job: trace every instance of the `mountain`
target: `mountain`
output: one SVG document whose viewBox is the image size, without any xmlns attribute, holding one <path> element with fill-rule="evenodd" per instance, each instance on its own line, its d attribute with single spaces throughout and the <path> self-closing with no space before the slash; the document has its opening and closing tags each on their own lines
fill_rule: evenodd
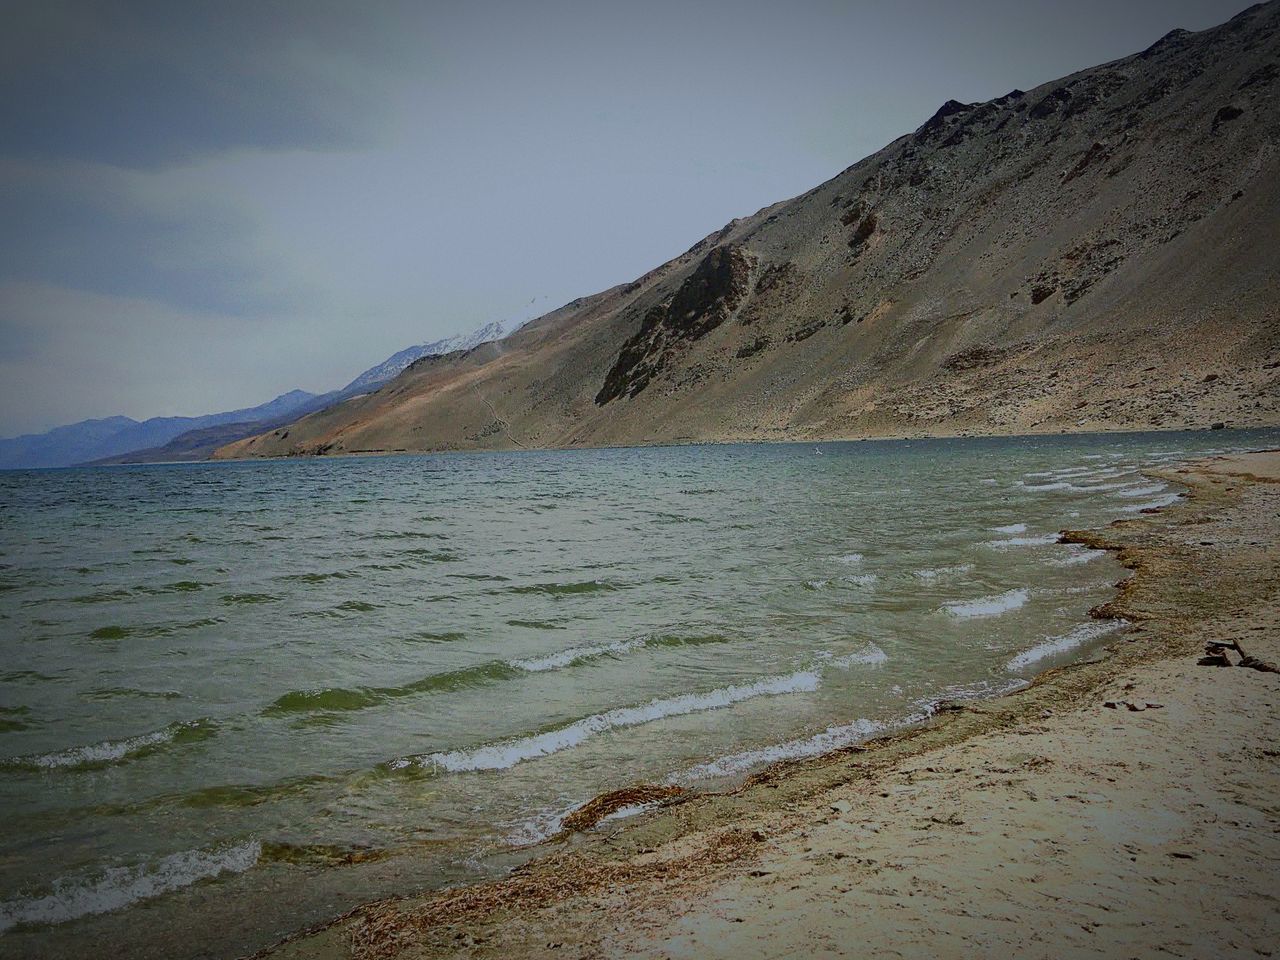
<svg viewBox="0 0 1280 960">
<path fill-rule="evenodd" d="M 1221 26 L 1195 34 L 1176 29 L 1139 54 L 981 103 L 947 102 L 919 128 L 810 191 L 731 223 L 635 281 L 582 298 L 534 321 L 498 344 L 416 361 L 383 388 L 218 450 L 219 457 L 727 440 L 1122 429 L 1280 422 L 1280 6 L 1275 2 L 1252 7 Z"/>
<path fill-rule="evenodd" d="M 375 390 L 392 379 L 415 361 L 425 357 L 467 350 L 502 337 L 506 327 L 500 322 L 492 322 L 473 332 L 457 335 L 430 343 L 406 348 L 360 374 L 342 389 L 316 395 L 296 391 L 286 396 L 301 395 L 304 399 L 286 409 L 257 408 L 263 415 L 232 420 L 219 419 L 216 423 L 200 424 L 160 443 L 142 447 L 136 447 L 87 461 L 96 464 L 111 464 L 205 460 L 219 447 L 249 436 L 284 425 L 303 415 L 319 410 L 348 398 Z"/>
<path fill-rule="evenodd" d="M 185 432 L 235 422 L 273 423 L 298 416 L 315 395 L 299 390 L 293 390 L 259 406 L 196 417 L 162 417 L 139 421 L 123 416 L 88 420 L 55 428 L 42 434 L 32 434 L 0 440 L 0 469 L 65 466 L 106 457 L 136 449 L 160 445 Z"/>
<path fill-rule="evenodd" d="M 469 334 L 462 334 L 425 344 L 409 347 L 396 353 L 381 363 L 367 370 L 352 381 L 340 392 L 348 396 L 373 390 L 392 379 L 421 357 L 442 355 L 453 352 L 469 350 L 481 344 L 500 339 L 505 335 L 506 331 L 502 322 L 492 322 Z"/>
</svg>

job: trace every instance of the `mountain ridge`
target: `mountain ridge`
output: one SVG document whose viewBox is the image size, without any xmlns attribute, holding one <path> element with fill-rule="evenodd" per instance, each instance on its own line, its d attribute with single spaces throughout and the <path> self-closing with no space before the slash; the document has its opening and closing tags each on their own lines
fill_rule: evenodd
<svg viewBox="0 0 1280 960">
<path fill-rule="evenodd" d="M 217 451 L 221 457 L 729 440 L 1157 428 L 1277 422 L 1280 280 L 1270 251 L 1280 242 L 1279 9 L 1274 2 L 1258 5 L 1205 32 L 1172 31 L 1140 53 L 977 104 L 948 101 L 920 127 L 806 193 L 731 223 L 637 280 L 575 301 L 533 322 L 501 344 L 412 365 L 382 389 Z"/>
<path fill-rule="evenodd" d="M 318 395 L 296 388 L 257 406 L 192 417 L 156 417 L 141 421 L 122 415 L 78 421 L 40 433 L 0 439 L 0 469 L 23 469 L 81 465 L 98 465 L 204 459 L 219 446 L 283 424 L 347 398 L 374 390 L 392 379 L 413 362 L 423 357 L 468 350 L 507 334 L 505 323 L 495 320 L 474 331 L 406 348 L 359 374 L 343 388 Z"/>
<path fill-rule="evenodd" d="M 39 434 L 26 434 L 11 438 L 0 439 L 0 469 L 23 469 L 65 466 L 111 456 L 131 450 L 165 443 L 186 432 L 233 422 L 275 421 L 286 416 L 293 416 L 317 395 L 295 389 L 279 395 L 266 403 L 230 411 L 191 417 L 175 416 L 149 418 L 141 421 L 122 415 L 89 419 L 57 427 Z"/>
</svg>

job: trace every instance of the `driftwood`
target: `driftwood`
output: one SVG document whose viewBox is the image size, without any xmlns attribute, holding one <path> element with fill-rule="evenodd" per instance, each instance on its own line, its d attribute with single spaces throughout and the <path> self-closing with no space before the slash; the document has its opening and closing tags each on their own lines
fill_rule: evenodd
<svg viewBox="0 0 1280 960">
<path fill-rule="evenodd" d="M 1226 652 L 1233 649 L 1241 658 L 1237 665 L 1263 672 L 1280 673 L 1280 668 L 1275 663 L 1261 660 L 1247 653 L 1243 648 L 1238 640 L 1232 641 L 1211 641 L 1206 644 L 1205 656 L 1198 662 L 1203 665 L 1226 666 L 1233 666 Z"/>
</svg>

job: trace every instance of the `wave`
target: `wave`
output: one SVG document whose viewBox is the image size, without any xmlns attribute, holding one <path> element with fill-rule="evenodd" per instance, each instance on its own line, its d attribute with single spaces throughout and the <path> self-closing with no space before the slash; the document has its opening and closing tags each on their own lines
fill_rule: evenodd
<svg viewBox="0 0 1280 960">
<path fill-rule="evenodd" d="M 1144 497 L 1159 493 L 1168 489 L 1168 485 L 1164 483 L 1154 483 L 1156 484 L 1142 485 L 1125 490 L 1116 492 L 1113 496 L 1124 498 L 1133 498 Z"/>
<path fill-rule="evenodd" d="M 846 564 L 853 564 L 860 563 L 864 559 L 863 554 L 855 552 L 844 554 L 832 558 L 834 561 Z"/>
<path fill-rule="evenodd" d="M 997 616 L 1014 609 L 1018 609 L 1026 603 L 1030 595 L 1030 591 L 1024 588 L 1018 588 L 1004 593 L 966 601 L 953 601 L 943 605 L 943 609 L 953 616 L 964 619 Z"/>
<path fill-rule="evenodd" d="M 759 697 L 814 691 L 822 681 L 817 668 L 847 669 L 859 665 L 881 664 L 888 659 L 884 651 L 873 643 L 863 649 L 843 656 L 820 655 L 813 668 L 749 683 L 728 686 L 705 692 L 655 699 L 641 705 L 620 708 L 589 716 L 567 725 L 529 736 L 471 749 L 454 750 L 396 759 L 387 765 L 394 771 L 412 767 L 452 772 L 506 769 L 524 761 L 549 755 L 578 746 L 596 734 L 610 730 L 637 726 L 661 719 L 718 709 Z M 708 642 L 707 638 L 681 638 L 679 642 Z M 671 638 L 659 638 L 658 642 L 671 642 Z"/>
<path fill-rule="evenodd" d="M 250 841 L 211 850 L 192 850 L 166 856 L 149 864 L 109 868 L 95 878 L 62 879 L 54 883 L 52 892 L 43 896 L 13 899 L 0 903 L 0 932 L 21 924 L 56 924 L 87 916 L 109 912 L 228 873 L 241 873 L 251 868 L 258 862 L 262 850 L 260 842 Z"/>
<path fill-rule="evenodd" d="M 556 669 L 584 660 L 612 654 L 621 654 L 647 645 L 645 637 L 605 644 L 589 645 L 569 648 L 555 653 L 537 657 L 518 659 L 507 661 L 511 666 L 529 672 L 539 672 Z"/>
<path fill-rule="evenodd" d="M 1073 484 L 1064 480 L 1060 480 L 1047 483 L 1039 484 L 1029 484 L 1022 481 L 1015 481 L 1015 485 L 1030 491 L 1045 492 L 1052 491 L 1076 489 Z"/>
<path fill-rule="evenodd" d="M 346 570 L 337 570 L 328 572 L 312 572 L 297 574 L 280 575 L 274 579 L 288 582 L 321 583 L 333 579 L 351 579 L 359 576 L 357 572 Z"/>
<path fill-rule="evenodd" d="M 269 603 L 277 601 L 279 598 L 273 595 L 261 593 L 238 593 L 225 595 L 220 598 L 222 604 L 235 605 Z"/>
<path fill-rule="evenodd" d="M 734 685 L 705 692 L 652 700 L 642 705 L 620 708 L 589 716 L 567 725 L 538 734 L 472 749 L 445 751 L 393 760 L 388 766 L 394 770 L 416 767 L 451 772 L 507 769 L 521 762 L 557 753 L 580 745 L 595 735 L 606 731 L 637 726 L 667 718 L 714 710 L 759 697 L 817 690 L 821 678 L 816 670 L 805 670 L 786 675 L 768 678 L 748 684 Z"/>
<path fill-rule="evenodd" d="M 1075 467 L 1035 472 L 1025 473 L 1024 476 L 1034 478 L 1061 478 L 1078 476 L 1092 472 L 1097 468 L 1090 466 Z"/>
<path fill-rule="evenodd" d="M 670 777 L 671 781 L 691 781 L 729 777 L 767 764 L 816 756 L 856 744 L 883 730 L 885 725 L 866 719 L 860 719 L 851 723 L 830 727 L 815 735 L 760 748 L 740 752 L 698 765 Z M 920 720 L 927 719 L 927 714 L 913 718 Z"/>
<path fill-rule="evenodd" d="M 545 594 L 555 596 L 613 591 L 619 589 L 619 586 L 608 581 L 598 580 L 563 583 L 541 583 L 507 588 L 507 592 L 518 594 Z"/>
<path fill-rule="evenodd" d="M 971 563 L 963 563 L 961 564 L 917 570 L 912 573 L 916 578 L 930 582 L 943 577 L 967 573 L 972 571 L 975 565 Z"/>
<path fill-rule="evenodd" d="M 1059 543 L 1060 534 L 1054 532 L 1044 534 L 1025 536 L 1016 536 L 984 542 L 983 546 L 993 549 L 1007 549 L 1012 547 L 1039 546 Z"/>
<path fill-rule="evenodd" d="M 993 532 L 1004 534 L 1017 534 L 1024 533 L 1027 529 L 1027 524 L 1023 523 L 1015 523 L 1006 525 L 993 527 L 989 529 Z"/>
<path fill-rule="evenodd" d="M 1106 555 L 1107 551 L 1103 550 L 1083 548 L 1077 548 L 1065 557 L 1054 557 L 1044 561 L 1050 565 L 1064 567 L 1074 566 L 1087 563 Z"/>
<path fill-rule="evenodd" d="M 935 696 L 916 701 L 906 714 L 892 720 L 881 722 L 862 718 L 847 724 L 832 726 L 814 735 L 724 756 L 671 775 L 666 780 L 671 784 L 734 776 L 768 764 L 817 756 L 858 744 L 874 735 L 896 730 L 922 722 L 933 716 L 942 702 L 975 699 L 1000 695 L 1025 686 L 1025 680 L 1010 680 L 1005 682 L 982 681 L 948 687 Z"/>
<path fill-rule="evenodd" d="M 1128 512 L 1136 512 L 1159 509 L 1172 505 L 1182 498 L 1182 495 L 1178 493 L 1171 493 L 1167 495 L 1145 503 L 1126 505 L 1119 509 Z"/>
<path fill-rule="evenodd" d="M 871 586 L 878 582 L 879 578 L 877 574 L 871 573 L 866 573 L 840 578 L 843 582 L 858 586 L 866 587 Z"/>
<path fill-rule="evenodd" d="M 519 847 L 536 845 L 560 833 L 563 828 L 563 820 L 580 807 L 581 803 L 575 802 L 565 806 L 543 810 L 518 821 L 509 821 L 500 825 L 504 828 L 504 841 L 508 846 Z"/>
<path fill-rule="evenodd" d="M 352 711 L 374 707 L 399 698 L 437 692 L 446 692 L 484 685 L 510 679 L 521 673 L 535 673 L 564 668 L 589 659 L 625 653 L 638 648 L 692 645 L 706 643 L 725 642 L 728 638 L 718 635 L 695 635 L 663 634 L 608 643 L 572 647 L 541 656 L 485 662 L 474 666 L 428 675 L 407 684 L 396 686 L 346 688 L 332 687 L 291 691 L 279 697 L 263 710 L 264 715 L 285 715 L 299 713 Z M 456 635 L 443 634 L 430 636 L 448 638 Z"/>
<path fill-rule="evenodd" d="M 857 665 L 876 665 L 885 663 L 888 659 L 887 655 L 877 644 L 869 644 L 866 648 L 854 653 L 838 657 L 830 654 L 820 656 L 821 665 L 828 667 L 847 668 Z"/>
<path fill-rule="evenodd" d="M 212 719 L 202 718 L 194 720 L 174 722 L 161 729 L 130 737 L 114 740 L 105 740 L 95 743 L 42 754 L 36 754 L 0 760 L 0 768 L 36 770 L 77 769 L 108 766 L 133 760 L 172 744 L 195 742 L 214 736 L 218 726 Z"/>
<path fill-rule="evenodd" d="M 284 715 L 298 713 L 351 711 L 369 708 L 400 698 L 433 692 L 450 691 L 479 686 L 516 676 L 516 668 L 504 661 L 492 661 L 470 667 L 428 675 L 412 682 L 397 686 L 345 688 L 331 687 L 291 691 L 279 697 L 263 710 L 263 715 Z"/>
<path fill-rule="evenodd" d="M 1055 637 L 1051 637 L 1012 658 L 1006 666 L 1009 671 L 1018 672 L 1046 658 L 1067 652 L 1093 640 L 1127 626 L 1128 621 L 1121 619 L 1101 621 L 1093 621 L 1081 624 L 1065 634 Z"/>
</svg>

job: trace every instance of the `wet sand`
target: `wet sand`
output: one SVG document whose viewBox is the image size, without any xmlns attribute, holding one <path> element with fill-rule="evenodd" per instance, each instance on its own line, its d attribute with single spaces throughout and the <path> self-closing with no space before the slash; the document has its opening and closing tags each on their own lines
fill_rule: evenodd
<svg viewBox="0 0 1280 960">
<path fill-rule="evenodd" d="M 369 906 L 267 952 L 275 958 L 310 957 L 967 957 L 1000 953 L 1021 957 L 1271 956 L 1280 942 L 1280 674 L 1239 666 L 1240 652 L 1228 651 L 1229 668 L 1200 665 L 1207 641 L 1233 641 L 1259 662 L 1280 660 L 1280 451 L 1209 460 L 1162 474 L 1190 488 L 1185 503 L 1068 539 L 1114 550 L 1133 574 L 1098 614 L 1126 617 L 1133 625 L 1090 659 L 1044 674 L 1029 688 L 994 700 L 953 705 L 919 728 L 810 761 L 772 767 L 729 794 L 668 797 L 655 812 L 550 841 L 540 855 L 499 881 Z"/>
</svg>

